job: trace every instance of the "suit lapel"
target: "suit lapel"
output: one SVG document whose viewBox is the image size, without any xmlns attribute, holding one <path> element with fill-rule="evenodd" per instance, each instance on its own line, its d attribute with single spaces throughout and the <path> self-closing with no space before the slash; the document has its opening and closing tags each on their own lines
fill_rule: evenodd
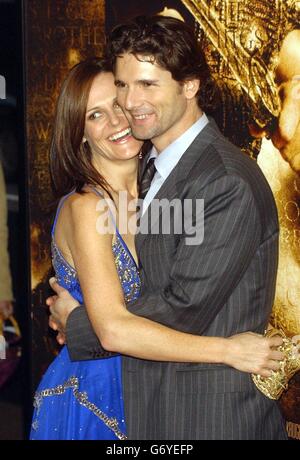
<svg viewBox="0 0 300 460">
<path fill-rule="evenodd" d="M 186 181 L 188 176 L 194 165 L 199 159 L 207 147 L 220 133 L 215 123 L 209 122 L 196 138 L 181 158 L 179 162 L 165 181 L 153 199 L 159 200 L 166 199 L 170 202 L 177 197 L 178 183 L 182 181 Z M 139 252 L 145 240 L 159 219 L 162 212 L 161 206 L 159 209 L 159 213 L 152 219 L 150 230 L 149 225 L 153 201 L 152 201 L 140 221 L 141 232 L 136 235 L 136 243 L 137 251 Z"/>
</svg>

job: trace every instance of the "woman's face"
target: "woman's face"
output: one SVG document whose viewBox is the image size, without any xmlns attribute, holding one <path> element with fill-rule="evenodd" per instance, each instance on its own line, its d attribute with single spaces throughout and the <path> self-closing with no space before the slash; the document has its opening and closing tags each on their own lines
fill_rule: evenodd
<svg viewBox="0 0 300 460">
<path fill-rule="evenodd" d="M 131 129 L 127 120 L 122 110 L 116 100 L 116 88 L 114 82 L 114 77 L 112 73 L 102 73 L 95 77 L 91 87 L 87 105 L 84 137 L 83 141 L 87 140 L 95 158 L 100 155 L 109 160 L 126 160 L 135 157 L 139 152 L 143 142 L 136 140 L 131 134 Z"/>
</svg>

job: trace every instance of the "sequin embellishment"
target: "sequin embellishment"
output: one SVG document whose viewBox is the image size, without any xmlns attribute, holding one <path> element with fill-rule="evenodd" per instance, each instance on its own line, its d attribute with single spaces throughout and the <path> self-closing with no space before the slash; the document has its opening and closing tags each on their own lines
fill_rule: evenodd
<svg viewBox="0 0 300 460">
<path fill-rule="evenodd" d="M 121 241 L 121 238 L 118 234 L 116 240 L 113 244 L 112 248 L 114 256 L 115 262 L 116 267 L 120 281 L 122 285 L 123 290 L 126 303 L 128 303 L 135 299 L 139 296 L 141 284 L 139 275 L 137 267 L 134 261 L 130 255 L 129 255 Z"/>
<path fill-rule="evenodd" d="M 45 385 L 46 389 L 42 389 L 37 391 L 34 397 L 34 402 L 35 412 L 31 430 L 38 434 L 43 428 L 43 424 L 40 419 L 40 411 L 41 407 L 45 408 L 46 404 L 43 406 L 43 399 L 47 397 L 53 397 L 53 404 L 56 397 L 60 395 L 68 395 L 67 390 L 71 391 L 74 397 L 74 401 L 88 409 L 110 429 L 119 440 L 127 440 L 125 430 L 121 431 L 120 427 L 120 423 L 124 423 L 124 414 L 119 418 L 107 416 L 108 406 L 105 406 L 105 412 L 89 400 L 88 392 L 83 391 L 79 391 L 80 376 L 71 372 L 61 380 L 65 383 L 60 384 L 60 380 L 52 385 Z M 125 301 L 128 303 L 138 298 L 141 286 L 138 268 L 130 252 L 118 231 L 116 231 L 116 237 L 112 245 L 112 250 L 119 279 L 124 293 Z M 64 287 L 77 299 L 79 303 L 83 303 L 83 298 L 76 270 L 67 262 L 55 242 L 53 230 L 51 247 L 52 253 L 52 261 L 58 283 Z M 113 357 L 108 359 L 117 359 Z M 55 432 L 58 429 L 54 428 Z"/>
<path fill-rule="evenodd" d="M 110 418 L 94 404 L 88 400 L 88 396 L 86 392 L 81 392 L 78 390 L 79 386 L 79 379 L 75 377 L 70 377 L 67 382 L 54 388 L 44 390 L 36 393 L 34 397 L 34 406 L 37 410 L 37 417 L 42 404 L 43 398 L 51 396 L 56 396 L 64 394 L 67 389 L 72 389 L 74 396 L 80 404 L 90 410 L 96 416 L 102 421 L 114 432 L 118 439 L 123 440 L 127 439 L 126 435 L 120 431 L 118 424 L 117 418 Z M 32 428 L 37 431 L 38 428 L 38 423 L 36 419 L 32 424 Z"/>
</svg>

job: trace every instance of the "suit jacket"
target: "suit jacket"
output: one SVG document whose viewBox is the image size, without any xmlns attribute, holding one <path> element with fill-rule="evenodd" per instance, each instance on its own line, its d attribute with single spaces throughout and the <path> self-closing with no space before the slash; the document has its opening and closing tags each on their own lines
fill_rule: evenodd
<svg viewBox="0 0 300 460">
<path fill-rule="evenodd" d="M 0 301 L 5 300 L 13 300 L 12 288 L 12 284 L 9 264 L 8 247 L 8 240 L 7 217 L 7 208 L 5 186 L 3 171 L 1 163 L 0 164 Z"/>
<path fill-rule="evenodd" d="M 278 222 L 276 206 L 270 189 L 261 171 L 255 162 L 226 140 L 210 122 L 197 137 L 157 193 L 156 198 L 188 200 L 195 204 L 198 199 L 204 200 L 204 238 L 202 244 L 190 245 L 186 241 L 199 214 L 194 208 L 190 225 L 185 225 L 182 234 L 176 234 L 173 230 L 168 234 L 163 234 L 160 227 L 158 233 L 140 234 L 136 238 L 142 281 L 142 293 L 139 299 L 127 306 L 131 312 L 181 331 L 210 336 L 228 336 L 248 330 L 263 333 L 268 321 L 274 299 L 278 252 Z M 276 402 L 269 400 L 256 389 L 249 375 L 223 365 L 157 362 L 123 357 L 123 378 L 125 410 L 129 439 L 282 439 L 286 437 L 283 421 Z M 71 314 L 67 327 L 67 342 L 73 360 L 101 357 L 101 347 L 87 320 L 84 308 L 80 307 Z M 141 221 L 141 227 L 147 229 L 147 218 L 151 212 L 153 201 Z M 157 231 L 157 216 L 148 224 Z"/>
</svg>

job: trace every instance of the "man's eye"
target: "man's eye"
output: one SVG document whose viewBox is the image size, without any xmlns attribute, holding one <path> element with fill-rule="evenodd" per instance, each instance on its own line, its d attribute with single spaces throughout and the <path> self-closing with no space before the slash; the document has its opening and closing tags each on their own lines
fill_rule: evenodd
<svg viewBox="0 0 300 460">
<path fill-rule="evenodd" d="M 147 87 L 148 87 L 152 86 L 152 82 L 144 81 L 143 83 L 142 81 L 142 86 Z"/>
<path fill-rule="evenodd" d="M 116 81 L 115 84 L 116 87 L 119 88 L 125 88 L 126 84 L 125 83 L 120 81 Z"/>
</svg>

